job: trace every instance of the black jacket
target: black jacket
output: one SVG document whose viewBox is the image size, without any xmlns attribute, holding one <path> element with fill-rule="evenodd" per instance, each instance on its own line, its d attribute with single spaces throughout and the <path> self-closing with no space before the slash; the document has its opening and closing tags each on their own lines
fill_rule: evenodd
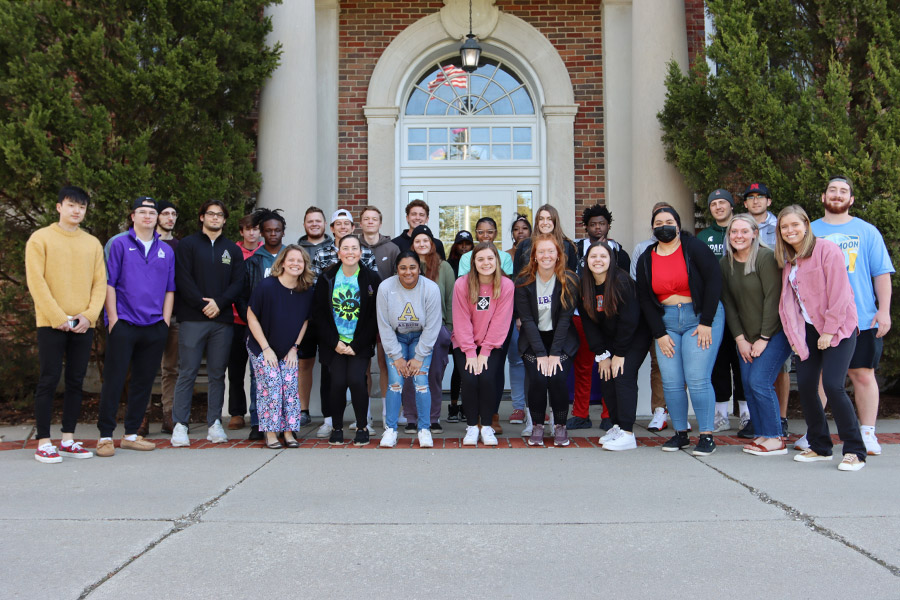
<svg viewBox="0 0 900 600">
<path fill-rule="evenodd" d="M 689 234 L 681 232 L 681 244 L 685 261 L 694 312 L 698 315 L 700 324 L 711 326 L 715 316 L 722 293 L 722 275 L 717 258 L 707 245 Z M 644 316 L 649 326 L 654 339 L 658 339 L 667 334 L 662 318 L 664 310 L 652 288 L 652 255 L 659 243 L 655 242 L 648 247 L 639 258 L 636 271 L 636 282 L 637 296 L 640 302 Z"/>
<path fill-rule="evenodd" d="M 408 250 L 412 250 L 412 240 L 409 234 L 409 229 L 403 231 L 400 235 L 391 240 L 399 249 L 402 252 Z M 442 260 L 446 260 L 444 247 L 442 241 L 434 237 L 433 241 L 437 252 Z"/>
<path fill-rule="evenodd" d="M 578 283 L 574 273 L 566 271 L 566 283 L 570 288 L 573 305 L 567 309 L 563 309 L 561 301 L 562 283 L 558 278 L 555 284 L 552 296 L 551 315 L 554 331 L 553 341 L 550 348 L 545 348 L 538 326 L 538 316 L 536 281 L 521 287 L 521 278 L 517 283 L 515 290 L 515 301 L 516 313 L 521 322 L 519 342 L 519 351 L 523 355 L 527 352 L 537 357 L 552 356 L 560 356 L 564 353 L 573 358 L 578 350 L 579 340 L 575 327 L 571 326 L 572 317 L 577 306 L 578 291 Z"/>
<path fill-rule="evenodd" d="M 529 260 L 532 244 L 532 238 L 527 238 L 522 240 L 516 248 L 516 252 L 513 261 L 514 265 L 513 278 L 518 278 L 522 270 Z M 574 273 L 577 271 L 578 260 L 576 248 L 567 238 L 564 242 L 564 252 L 566 256 L 566 268 Z"/>
<path fill-rule="evenodd" d="M 583 298 L 579 311 L 586 340 L 591 351 L 596 355 L 601 355 L 608 351 L 615 356 L 624 357 L 630 348 L 639 345 L 646 351 L 650 343 L 650 332 L 644 320 L 634 287 L 627 270 L 622 269 L 619 288 L 620 300 L 617 306 L 617 314 L 613 317 L 609 317 L 604 313 L 595 311 L 596 320 L 590 318 L 583 307 L 585 302 L 595 302 L 593 298 Z"/>
<path fill-rule="evenodd" d="M 328 366 L 337 354 L 335 350 L 339 340 L 339 336 L 335 322 L 332 305 L 332 298 L 337 271 L 342 267 L 340 262 L 321 272 L 315 287 L 313 307 L 311 313 L 311 321 L 317 329 L 319 352 L 319 361 Z M 376 295 L 381 280 L 376 272 L 359 263 L 358 283 L 360 290 L 360 312 L 353 340 L 349 345 L 354 351 L 357 357 L 368 358 L 373 356 L 377 336 Z"/>
<path fill-rule="evenodd" d="M 626 273 L 630 273 L 630 266 L 631 260 L 628 254 L 621 245 L 613 240 L 607 240 L 607 243 L 610 247 L 613 253 L 613 261 L 619 268 L 624 269 Z M 576 274 L 580 277 L 584 271 L 585 265 L 585 253 L 591 245 L 589 239 L 581 239 L 576 244 L 576 250 L 578 261 Z"/>
<path fill-rule="evenodd" d="M 233 323 L 232 304 L 242 295 L 245 271 L 242 251 L 236 244 L 221 235 L 212 243 L 208 236 L 201 231 L 183 238 L 175 250 L 176 262 L 175 272 L 176 286 L 176 301 L 175 308 L 178 321 L 210 321 L 201 311 L 206 304 L 202 297 L 213 298 L 220 310 L 220 315 L 211 321 L 224 323 Z"/>
</svg>

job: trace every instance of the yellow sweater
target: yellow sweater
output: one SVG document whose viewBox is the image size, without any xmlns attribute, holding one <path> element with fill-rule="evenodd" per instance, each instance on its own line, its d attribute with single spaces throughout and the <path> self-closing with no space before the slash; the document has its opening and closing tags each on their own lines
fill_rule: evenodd
<svg viewBox="0 0 900 600">
<path fill-rule="evenodd" d="M 102 246 L 97 238 L 80 229 L 73 232 L 66 231 L 57 224 L 34 231 L 27 242 L 25 256 L 27 285 L 35 304 L 36 322 L 38 327 L 57 327 L 65 323 L 68 315 L 83 314 L 93 326 L 99 317 L 106 295 L 106 273 Z"/>
</svg>

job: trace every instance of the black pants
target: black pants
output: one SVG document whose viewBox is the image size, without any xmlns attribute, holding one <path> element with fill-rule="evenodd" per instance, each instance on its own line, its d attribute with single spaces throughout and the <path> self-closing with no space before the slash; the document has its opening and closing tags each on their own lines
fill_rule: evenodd
<svg viewBox="0 0 900 600">
<path fill-rule="evenodd" d="M 357 424 L 364 427 L 367 422 L 368 399 L 367 378 L 366 378 L 370 357 L 361 357 L 336 354 L 328 366 L 331 381 L 330 396 L 330 411 L 333 422 L 333 429 L 340 430 L 343 426 L 343 419 L 346 402 L 346 392 L 349 388 Z"/>
<path fill-rule="evenodd" d="M 246 345 L 247 325 L 234 324 L 227 373 L 229 388 L 228 411 L 231 416 L 243 416 L 247 411 L 247 401 L 244 382 L 248 357 Z"/>
<path fill-rule="evenodd" d="M 503 368 L 498 368 L 495 373 L 495 395 L 494 414 L 498 414 L 500 404 L 505 386 L 505 372 Z M 508 352 L 515 321 L 513 319 L 510 324 L 510 328 L 502 347 L 492 352 L 492 354 L 499 351 L 504 358 Z"/>
<path fill-rule="evenodd" d="M 90 358 L 94 331 L 90 329 L 84 334 L 65 332 L 49 327 L 38 327 L 37 334 L 40 374 L 35 393 L 35 414 L 37 433 L 37 439 L 49 438 L 54 394 L 62 371 L 62 363 L 65 358 L 65 389 L 62 428 L 62 433 L 74 433 L 81 410 L 83 392 L 82 385 Z"/>
<path fill-rule="evenodd" d="M 453 354 L 454 367 L 451 374 L 450 395 L 451 403 L 455 404 L 460 399 L 461 384 L 461 380 L 458 368 L 459 363 L 456 359 L 455 351 Z"/>
<path fill-rule="evenodd" d="M 131 373 L 125 419 L 125 435 L 137 434 L 149 403 L 153 383 L 165 348 L 168 335 L 168 327 L 163 320 L 153 325 L 142 327 L 118 320 L 108 336 L 104 369 L 104 378 L 99 406 L 98 425 L 101 437 L 111 437 L 116 426 L 118 408 L 130 365 Z"/>
<path fill-rule="evenodd" d="M 734 400 L 743 401 L 745 400 L 740 368 L 740 358 L 737 352 L 734 338 L 726 324 L 722 341 L 717 354 L 711 377 L 711 382 L 715 394 L 716 402 L 728 402 L 732 397 L 732 389 Z"/>
<path fill-rule="evenodd" d="M 468 427 L 478 425 L 479 416 L 483 425 L 489 425 L 496 411 L 496 372 L 499 371 L 502 377 L 506 354 L 498 348 L 491 351 L 487 364 L 487 370 L 478 375 L 473 374 L 465 369 L 466 361 L 466 355 L 459 348 L 453 348 L 454 365 L 461 381 L 462 401 Z M 479 347 L 476 352 L 480 351 Z"/>
<path fill-rule="evenodd" d="M 604 399 L 611 419 L 614 425 L 618 425 L 624 431 L 632 432 L 635 419 L 638 396 L 638 387 L 637 380 L 638 372 L 647 356 L 651 338 L 647 337 L 634 338 L 632 344 L 624 356 L 624 363 L 622 373 L 610 381 L 603 381 Z"/>
<path fill-rule="evenodd" d="M 845 389 L 845 381 L 849 364 L 856 346 L 856 335 L 843 340 L 836 346 L 822 351 L 816 346 L 820 335 L 812 325 L 806 324 L 806 341 L 810 354 L 808 358 L 797 363 L 797 374 L 798 392 L 805 421 L 807 425 L 807 439 L 812 450 L 823 456 L 831 456 L 833 445 L 825 413 L 818 395 L 818 385 L 820 373 L 827 401 L 843 444 L 843 454 L 854 453 L 861 461 L 865 461 L 867 453 L 862 437 L 857 416 L 852 403 Z"/>
<path fill-rule="evenodd" d="M 553 376 L 545 376 L 538 371 L 536 357 L 527 353 L 522 356 L 525 368 L 528 404 L 534 425 L 543 424 L 549 393 L 549 402 L 554 414 L 555 424 L 565 424 L 568 417 L 569 399 L 567 379 L 572 366 L 572 357 L 565 357 L 561 362 L 562 370 L 557 370 Z M 552 342 L 554 332 L 541 332 L 545 348 L 549 348 Z"/>
</svg>

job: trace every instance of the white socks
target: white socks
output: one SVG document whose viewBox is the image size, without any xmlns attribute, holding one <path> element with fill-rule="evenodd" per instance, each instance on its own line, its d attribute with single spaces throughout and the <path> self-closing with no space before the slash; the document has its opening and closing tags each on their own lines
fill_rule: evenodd
<svg viewBox="0 0 900 600">
<path fill-rule="evenodd" d="M 124 438 L 125 440 L 130 441 L 135 441 L 137 440 L 137 436 L 136 434 L 132 434 L 130 435 L 125 435 Z"/>
<path fill-rule="evenodd" d="M 725 402 L 716 402 L 716 407 L 715 409 L 716 413 L 722 417 L 727 419 L 729 415 L 729 407 L 731 404 L 730 400 Z"/>
</svg>

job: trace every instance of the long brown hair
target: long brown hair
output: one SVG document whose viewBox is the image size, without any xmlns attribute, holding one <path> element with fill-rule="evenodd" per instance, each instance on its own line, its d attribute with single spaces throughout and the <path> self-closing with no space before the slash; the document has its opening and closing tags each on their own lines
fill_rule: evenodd
<svg viewBox="0 0 900 600">
<path fill-rule="evenodd" d="M 609 245 L 603 241 L 599 241 L 590 245 L 584 255 L 585 265 L 582 272 L 581 283 L 581 298 L 584 312 L 592 321 L 596 322 L 598 318 L 595 302 L 597 293 L 597 285 L 594 279 L 594 274 L 590 270 L 587 264 L 587 260 L 590 253 L 594 248 L 600 247 L 606 250 L 610 259 L 605 281 L 603 285 L 603 314 L 608 317 L 617 316 L 619 303 L 623 301 L 622 288 L 630 283 L 630 276 L 617 267 L 615 255 Z"/>
<path fill-rule="evenodd" d="M 480 286 L 479 274 L 475 267 L 475 258 L 480 251 L 489 250 L 494 254 L 496 267 L 493 275 L 492 284 L 492 298 L 497 299 L 500 297 L 502 281 L 504 276 L 502 271 L 499 253 L 495 245 L 491 242 L 479 242 L 472 251 L 471 257 L 470 270 L 467 276 L 468 297 L 470 302 L 474 304 L 478 301 Z"/>
<path fill-rule="evenodd" d="M 440 265 L 442 261 L 436 249 L 436 245 L 433 238 L 426 233 L 420 233 L 415 236 L 416 238 L 422 235 L 426 235 L 429 239 L 431 246 L 429 253 L 423 256 L 416 253 L 419 257 L 420 262 L 424 265 L 423 274 L 429 279 L 436 282 L 440 271 Z M 415 252 L 414 242 L 416 242 L 414 237 L 410 248 Z"/>
<path fill-rule="evenodd" d="M 576 300 L 573 288 L 577 288 L 577 280 L 574 274 L 566 269 L 566 259 L 561 243 L 554 234 L 541 233 L 531 236 L 532 243 L 529 256 L 529 261 L 520 274 L 518 285 L 522 287 L 529 285 L 535 281 L 538 268 L 537 259 L 537 247 L 542 242 L 551 242 L 557 250 L 557 260 L 554 271 L 557 281 L 562 285 L 561 303 L 564 308 L 568 309 L 574 306 Z"/>
<path fill-rule="evenodd" d="M 806 258 L 811 256 L 816 243 L 816 238 L 812 231 L 809 218 L 805 210 L 797 204 L 784 207 L 778 215 L 777 220 L 776 234 L 775 257 L 779 267 L 782 269 L 787 262 L 793 263 L 799 258 Z M 790 214 L 796 214 L 805 224 L 807 230 L 802 243 L 799 253 L 789 244 L 784 241 L 780 230 L 782 218 Z"/>
<path fill-rule="evenodd" d="M 297 244 L 291 244 L 285 246 L 275 259 L 270 271 L 270 277 L 278 277 L 284 272 L 284 265 L 287 255 L 290 251 L 299 251 L 304 261 L 304 268 L 303 272 L 299 277 L 294 290 L 300 292 L 304 291 L 310 288 L 314 285 L 314 274 L 311 268 L 311 262 L 307 251 L 301 246 Z"/>
</svg>

